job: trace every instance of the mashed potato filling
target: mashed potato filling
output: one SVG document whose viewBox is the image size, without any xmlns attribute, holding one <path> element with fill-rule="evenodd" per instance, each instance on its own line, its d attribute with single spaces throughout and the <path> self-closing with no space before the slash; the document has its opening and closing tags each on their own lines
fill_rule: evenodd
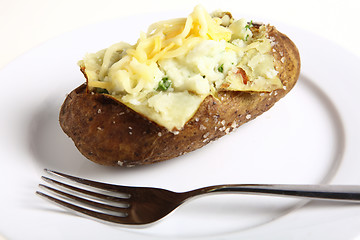
<svg viewBox="0 0 360 240">
<path fill-rule="evenodd" d="M 252 24 L 243 19 L 234 21 L 229 14 L 217 12 L 210 15 L 200 6 L 196 6 L 193 12 L 186 18 L 173 19 L 152 24 L 149 28 L 147 33 L 141 33 L 139 39 L 135 45 L 122 42 L 118 43 L 96 53 L 88 54 L 79 63 L 87 77 L 89 89 L 110 95 L 135 111 L 171 131 L 181 130 L 186 123 L 195 113 L 204 99 L 209 95 L 216 96 L 218 91 L 236 91 L 269 92 L 283 87 L 274 66 L 274 59 L 272 53 L 271 42 L 267 36 L 266 27 L 253 28 Z"/>
</svg>

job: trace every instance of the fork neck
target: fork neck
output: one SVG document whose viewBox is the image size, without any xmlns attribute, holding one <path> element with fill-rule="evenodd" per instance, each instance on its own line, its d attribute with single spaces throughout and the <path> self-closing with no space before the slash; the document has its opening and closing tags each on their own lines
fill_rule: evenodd
<svg viewBox="0 0 360 240">
<path fill-rule="evenodd" d="M 185 198 L 189 198 L 197 196 L 211 193 L 215 193 L 231 191 L 229 188 L 229 185 L 213 185 L 215 186 L 210 186 L 197 189 L 186 192 L 181 193 Z"/>
</svg>

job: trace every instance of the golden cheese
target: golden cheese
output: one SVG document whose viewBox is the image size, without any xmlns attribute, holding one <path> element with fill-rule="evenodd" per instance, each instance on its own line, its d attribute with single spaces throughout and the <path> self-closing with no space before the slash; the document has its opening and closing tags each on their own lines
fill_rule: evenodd
<svg viewBox="0 0 360 240">
<path fill-rule="evenodd" d="M 195 113 L 205 97 L 211 94 L 216 95 L 216 91 L 250 91 L 267 92 L 283 87 L 274 67 L 274 61 L 271 50 L 271 44 L 266 34 L 266 29 L 263 25 L 255 34 L 251 30 L 251 24 L 242 19 L 235 21 L 225 14 L 223 19 L 217 14 L 211 17 L 202 6 L 196 6 L 191 14 L 186 18 L 181 18 L 158 22 L 151 25 L 146 33 L 142 32 L 136 44 L 132 45 L 122 42 L 114 44 L 108 48 L 92 54 L 88 54 L 78 63 L 86 72 L 89 89 L 98 88 L 106 89 L 108 93 L 132 109 L 171 131 L 180 130 Z"/>
</svg>

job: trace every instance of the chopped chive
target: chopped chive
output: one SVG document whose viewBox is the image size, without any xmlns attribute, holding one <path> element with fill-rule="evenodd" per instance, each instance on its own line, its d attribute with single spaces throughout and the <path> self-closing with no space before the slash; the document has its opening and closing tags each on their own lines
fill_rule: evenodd
<svg viewBox="0 0 360 240">
<path fill-rule="evenodd" d="M 169 77 L 163 77 L 159 82 L 158 86 L 156 90 L 159 91 L 166 91 L 171 85 L 171 81 L 167 78 Z"/>
<path fill-rule="evenodd" d="M 251 19 L 250 23 L 248 23 L 245 27 L 245 29 L 249 29 L 249 31 L 252 26 L 253 28 L 253 22 Z"/>
<path fill-rule="evenodd" d="M 223 66 L 225 64 L 221 64 L 218 68 L 218 71 L 222 73 L 223 73 L 223 69 L 224 71 Z"/>
<path fill-rule="evenodd" d="M 109 94 L 108 90 L 103 88 L 96 88 L 95 92 L 96 90 L 96 93 L 105 94 Z"/>
</svg>

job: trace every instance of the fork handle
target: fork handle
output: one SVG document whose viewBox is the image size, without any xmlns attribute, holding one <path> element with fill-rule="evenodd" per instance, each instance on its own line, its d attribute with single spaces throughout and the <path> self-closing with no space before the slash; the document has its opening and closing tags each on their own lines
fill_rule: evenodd
<svg viewBox="0 0 360 240">
<path fill-rule="evenodd" d="M 247 194 L 270 195 L 276 196 L 304 198 L 311 199 L 329 200 L 348 201 L 360 201 L 360 186 L 354 185 L 306 185 L 276 184 L 272 185 L 264 184 L 234 184 L 230 185 L 220 185 L 207 187 L 188 192 L 194 195 L 191 196 L 208 193 L 240 193 Z"/>
</svg>

